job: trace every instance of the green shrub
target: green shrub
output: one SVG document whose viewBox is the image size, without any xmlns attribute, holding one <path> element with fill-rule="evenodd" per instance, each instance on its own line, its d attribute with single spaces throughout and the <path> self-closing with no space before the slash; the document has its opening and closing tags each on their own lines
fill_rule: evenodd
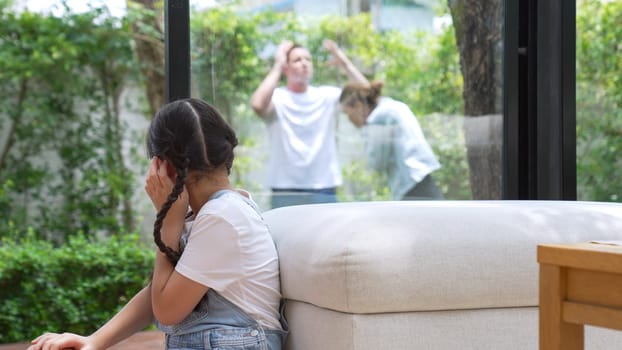
<svg viewBox="0 0 622 350">
<path fill-rule="evenodd" d="M 67 331 L 82 334 L 90 334 L 112 316 L 137 292 L 147 284 L 153 266 L 154 250 L 140 243 L 137 235 L 126 235 L 121 238 L 113 237 L 106 240 L 91 240 L 80 235 L 69 239 L 66 244 L 56 248 L 51 242 L 33 239 L 27 239 L 18 243 L 8 239 L 0 243 L 0 331 L 0 343 L 26 341 L 46 331 L 57 332 Z"/>
</svg>

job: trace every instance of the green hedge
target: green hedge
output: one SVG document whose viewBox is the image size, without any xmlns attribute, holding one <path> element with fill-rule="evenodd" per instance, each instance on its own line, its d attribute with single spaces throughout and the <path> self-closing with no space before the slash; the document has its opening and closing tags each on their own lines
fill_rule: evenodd
<svg viewBox="0 0 622 350">
<path fill-rule="evenodd" d="M 102 241 L 94 241 L 80 236 L 72 238 L 64 245 L 56 247 L 49 242 L 32 239 L 17 243 L 8 239 L 0 243 L 0 343 L 19 342 L 29 340 L 45 331 L 59 332 L 68 331 L 83 334 L 89 334 L 99 327 L 115 313 L 138 291 L 147 284 L 153 266 L 154 250 L 141 243 L 136 235 L 126 235 L 120 238 L 115 237 Z"/>
</svg>

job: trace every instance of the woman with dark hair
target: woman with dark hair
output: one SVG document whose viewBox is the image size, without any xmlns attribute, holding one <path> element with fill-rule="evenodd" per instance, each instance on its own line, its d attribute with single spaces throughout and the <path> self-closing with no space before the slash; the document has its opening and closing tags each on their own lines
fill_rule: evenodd
<svg viewBox="0 0 622 350">
<path fill-rule="evenodd" d="M 92 335 L 85 337 L 70 333 L 58 334 L 47 333 L 32 341 L 31 350 L 78 349 L 105 349 L 143 329 L 153 322 L 166 333 L 166 349 L 280 349 L 287 333 L 287 328 L 282 315 L 278 259 L 276 250 L 268 229 L 248 192 L 233 189 L 228 178 L 234 157 L 233 149 L 238 143 L 235 133 L 212 106 L 198 99 L 185 99 L 172 102 L 162 107 L 151 122 L 147 137 L 147 149 L 151 162 L 147 173 L 145 189 L 158 212 L 154 225 L 154 239 L 158 248 L 151 283 L 135 295 L 121 311 Z"/>
<path fill-rule="evenodd" d="M 350 83 L 344 87 L 339 100 L 343 111 L 354 125 L 362 130 L 368 162 L 373 169 L 387 175 L 388 183 L 393 199 L 398 200 L 443 199 L 443 194 L 430 174 L 441 167 L 427 141 L 415 116 L 406 104 L 387 97 L 381 97 L 383 82 L 376 81 L 371 83 Z"/>
</svg>

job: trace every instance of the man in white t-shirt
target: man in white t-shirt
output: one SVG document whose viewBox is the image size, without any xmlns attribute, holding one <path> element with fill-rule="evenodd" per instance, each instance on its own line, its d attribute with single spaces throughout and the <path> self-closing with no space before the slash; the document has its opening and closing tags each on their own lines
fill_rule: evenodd
<svg viewBox="0 0 622 350">
<path fill-rule="evenodd" d="M 307 48 L 285 41 L 277 48 L 274 65 L 252 96 L 251 105 L 254 111 L 266 122 L 270 139 L 269 184 L 272 190 L 271 208 L 300 204 L 331 202 L 336 202 L 335 189 L 342 184 L 342 180 L 335 140 L 335 126 L 334 119 L 338 109 L 341 88 L 333 86 L 314 86 L 310 85 L 313 74 L 313 65 L 311 55 Z M 344 70 L 351 81 L 367 82 L 367 80 L 332 40 L 325 40 L 323 47 L 332 54 L 333 62 Z M 282 73 L 286 78 L 286 87 L 278 87 Z"/>
</svg>

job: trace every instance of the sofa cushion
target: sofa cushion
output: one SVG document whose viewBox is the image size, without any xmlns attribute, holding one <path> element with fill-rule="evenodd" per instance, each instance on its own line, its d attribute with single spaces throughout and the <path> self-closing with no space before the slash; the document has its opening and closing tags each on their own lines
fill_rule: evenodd
<svg viewBox="0 0 622 350">
<path fill-rule="evenodd" d="M 534 306 L 538 304 L 538 269 L 536 249 L 538 243 L 585 242 L 592 240 L 622 240 L 622 205 L 610 203 L 542 201 L 403 201 L 399 202 L 351 202 L 284 207 L 267 211 L 263 215 L 271 229 L 279 253 L 283 294 L 285 298 L 309 303 L 323 308 L 352 313 L 370 313 Z"/>
<path fill-rule="evenodd" d="M 538 308 L 534 307 L 413 312 L 370 314 L 352 314 L 323 309 L 306 303 L 295 301 L 287 301 L 286 316 L 290 325 L 290 332 L 284 350 L 311 349 L 335 350 L 418 349 L 449 350 L 515 350 L 538 349 Z M 612 350 L 619 350 L 622 339 L 622 332 L 598 327 L 586 326 L 585 331 L 585 349 Z"/>
</svg>

